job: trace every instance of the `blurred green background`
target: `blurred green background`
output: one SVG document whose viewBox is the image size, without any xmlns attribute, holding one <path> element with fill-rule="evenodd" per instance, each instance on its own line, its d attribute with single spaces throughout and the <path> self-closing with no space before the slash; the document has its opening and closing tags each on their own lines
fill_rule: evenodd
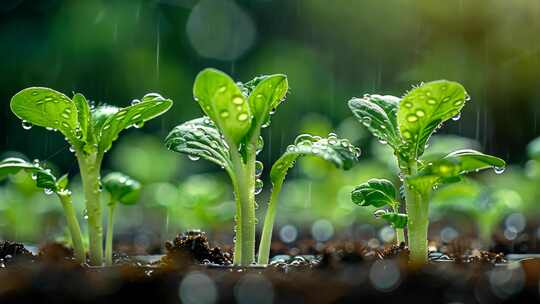
<svg viewBox="0 0 540 304">
<path fill-rule="evenodd" d="M 513 165 L 504 175 L 495 177 L 491 172 L 474 178 L 474 185 L 462 191 L 446 191 L 462 197 L 441 197 L 441 201 L 468 201 L 469 207 L 486 200 L 480 193 L 508 190 L 512 199 L 520 202 L 488 224 L 499 229 L 503 239 L 513 241 L 529 229 L 527 242 L 536 241 L 540 234 L 529 220 L 523 228 L 505 224 L 505 219 L 519 210 L 520 214 L 538 214 L 538 179 L 533 170 L 536 164 L 526 150 L 527 144 L 540 133 L 537 121 L 540 110 L 540 2 L 531 0 L 500 1 L 310 0 L 274 0 L 48 1 L 3 0 L 0 5 L 0 151 L 6 156 L 18 151 L 30 159 L 37 158 L 47 161 L 51 167 L 77 175 L 76 161 L 61 136 L 39 128 L 26 131 L 9 109 L 9 99 L 18 91 L 29 86 L 47 86 L 66 93 L 81 92 L 92 101 L 123 106 L 149 92 L 157 92 L 174 100 L 175 104 L 169 112 L 140 129 L 126 131 L 107 156 L 104 171 L 121 170 L 141 180 L 145 186 L 140 206 L 119 210 L 119 232 L 141 244 L 150 244 L 156 239 L 168 238 L 185 228 L 202 228 L 215 232 L 214 239 L 229 244 L 234 204 L 226 175 L 208 163 L 190 161 L 165 149 L 162 142 L 169 130 L 182 122 L 202 115 L 191 93 L 194 76 L 204 67 L 217 67 L 243 82 L 259 74 L 284 73 L 289 77 L 290 95 L 273 118 L 271 127 L 264 131 L 265 149 L 259 156 L 267 169 L 298 133 L 309 132 L 324 135 L 334 130 L 341 136 L 349 138 L 364 150 L 362 163 L 350 172 L 339 172 L 328 165 L 314 160 L 305 160 L 291 173 L 285 188 L 278 220 L 284 236 L 307 234 L 323 241 L 334 236 L 334 230 L 347 237 L 385 239 L 370 224 L 375 222 L 368 211 L 357 208 L 349 202 L 349 193 L 353 186 L 373 177 L 395 178 L 393 164 L 387 150 L 368 136 L 362 126 L 351 118 L 346 102 L 350 97 L 371 93 L 400 95 L 412 85 L 425 81 L 444 78 L 462 82 L 472 98 L 459 121 L 448 123 L 438 134 L 455 134 L 469 139 L 441 136 L 442 149 L 453 149 L 458 145 L 477 148 L 502 157 Z M 17 175 L 0 188 L 0 236 L 34 242 L 60 235 L 62 219 L 58 203 L 32 188 L 29 178 Z M 449 226 L 459 234 L 474 233 L 474 225 L 459 232 L 460 225 Z M 516 228 L 516 235 L 506 235 L 509 226 Z M 259 204 L 264 207 L 266 192 L 259 197 Z"/>
</svg>

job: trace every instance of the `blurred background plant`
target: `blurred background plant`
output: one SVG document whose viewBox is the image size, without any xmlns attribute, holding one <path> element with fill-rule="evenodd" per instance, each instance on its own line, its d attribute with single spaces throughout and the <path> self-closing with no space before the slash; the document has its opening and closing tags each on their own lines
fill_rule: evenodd
<svg viewBox="0 0 540 304">
<path fill-rule="evenodd" d="M 77 173 L 76 163 L 61 138 L 38 128 L 27 133 L 9 110 L 9 98 L 27 86 L 41 85 L 67 92 L 76 91 L 96 98 L 95 102 L 121 105 L 151 90 L 171 97 L 176 103 L 170 111 L 141 130 L 130 130 L 115 146 L 105 160 L 104 171 L 121 171 L 141 181 L 143 188 L 140 204 L 121 210 L 117 225 L 118 243 L 138 244 L 137 251 L 158 250 L 162 241 L 187 228 L 200 228 L 210 231 L 213 240 L 230 245 L 234 204 L 224 174 L 207 162 L 192 162 L 164 149 L 162 140 L 172 126 L 201 114 L 191 92 L 194 77 L 203 67 L 216 67 L 243 81 L 256 74 L 286 73 L 292 89 L 281 112 L 273 117 L 272 126 L 264 131 L 265 149 L 259 157 L 267 169 L 297 134 L 304 132 L 324 136 L 333 131 L 363 149 L 362 162 L 351 171 L 342 172 L 317 159 L 302 159 L 291 173 L 284 187 L 275 235 L 288 244 L 305 237 L 321 241 L 342 237 L 360 239 L 375 245 L 392 241 L 391 230 L 373 220 L 369 211 L 354 206 L 348 197 L 352 187 L 373 177 L 393 179 L 396 168 L 388 148 L 370 140 L 363 126 L 351 118 L 346 102 L 350 97 L 370 93 L 397 94 L 422 81 L 444 78 L 460 81 L 467 89 L 473 100 L 465 107 L 462 119 L 443 128 L 430 144 L 433 152 L 461 148 L 474 148 L 503 158 L 512 164 L 504 174 L 483 173 L 440 190 L 434 198 L 432 237 L 446 241 L 479 234 L 515 249 L 536 248 L 540 238 L 539 221 L 540 141 L 527 145 L 539 132 L 540 95 L 537 90 L 540 66 L 540 1 L 513 1 L 379 1 L 311 0 L 124 0 L 118 1 L 4 0 L 0 5 L 0 101 L 0 152 L 16 151 L 57 165 L 61 172 Z M 0 237 L 35 243 L 63 235 L 61 208 L 32 184 L 29 176 L 19 174 L 0 184 Z M 76 206 L 85 217 L 76 178 L 73 183 Z M 264 212 L 266 200 L 262 194 L 258 212 Z"/>
</svg>

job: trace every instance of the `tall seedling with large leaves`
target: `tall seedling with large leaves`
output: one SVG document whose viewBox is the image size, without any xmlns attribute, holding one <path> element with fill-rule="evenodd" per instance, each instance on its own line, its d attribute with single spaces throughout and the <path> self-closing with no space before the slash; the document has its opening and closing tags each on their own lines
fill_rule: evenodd
<svg viewBox="0 0 540 304">
<path fill-rule="evenodd" d="M 139 128 L 147 121 L 167 111 L 172 105 L 172 101 L 154 93 L 145 95 L 141 100 L 135 100 L 130 106 L 123 108 L 105 105 L 92 108 L 84 96 L 78 93 L 71 98 L 61 93 L 51 89 L 42 87 L 30 87 L 19 92 L 11 100 L 11 109 L 16 116 L 23 120 L 23 127 L 29 129 L 33 125 L 44 127 L 49 130 L 58 131 L 63 134 L 69 143 L 77 158 L 83 185 L 88 218 L 89 245 L 90 261 L 91 265 L 102 265 L 103 254 L 102 245 L 103 240 L 102 217 L 102 207 L 100 201 L 101 188 L 100 181 L 100 169 L 104 154 L 109 150 L 121 131 L 132 126 Z"/>
<path fill-rule="evenodd" d="M 429 221 L 428 214 L 430 197 L 434 188 L 441 184 L 456 181 L 464 174 L 494 167 L 496 172 L 502 172 L 506 163 L 501 159 L 471 150 L 461 150 L 435 157 L 422 158 L 430 136 L 446 121 L 451 119 L 458 120 L 463 107 L 468 99 L 468 95 L 462 85 L 451 81 L 442 80 L 426 83 L 412 89 L 402 99 L 392 96 L 366 95 L 362 98 L 354 98 L 349 101 L 349 106 L 356 118 L 382 143 L 388 144 L 394 151 L 400 170 L 400 176 L 404 183 L 407 218 L 408 242 L 410 253 L 410 261 L 415 264 L 424 264 L 427 260 L 427 236 Z"/>
<path fill-rule="evenodd" d="M 194 97 L 207 116 L 188 121 L 174 128 L 167 137 L 166 144 L 169 149 L 186 154 L 193 160 L 201 158 L 214 162 L 223 168 L 228 174 L 232 182 L 236 201 L 236 227 L 234 261 L 236 265 L 248 266 L 255 263 L 255 240 L 256 222 L 255 211 L 256 206 L 255 195 L 262 190 L 262 182 L 258 179 L 263 169 L 263 164 L 255 159 L 263 147 L 261 129 L 269 125 L 271 115 L 284 98 L 288 90 L 288 83 L 285 75 L 271 75 L 258 77 L 246 83 L 237 83 L 226 74 L 214 69 L 205 69 L 197 75 L 194 85 Z M 269 246 L 275 214 L 275 206 L 280 189 L 287 170 L 299 155 L 308 154 L 322 157 L 334 163 L 339 167 L 348 168 L 357 157 L 357 150 L 348 143 L 333 135 L 326 139 L 304 135 L 300 137 L 275 164 L 271 171 L 271 177 L 274 189 L 265 221 L 259 254 L 259 263 L 266 264 L 268 260 Z"/>
</svg>

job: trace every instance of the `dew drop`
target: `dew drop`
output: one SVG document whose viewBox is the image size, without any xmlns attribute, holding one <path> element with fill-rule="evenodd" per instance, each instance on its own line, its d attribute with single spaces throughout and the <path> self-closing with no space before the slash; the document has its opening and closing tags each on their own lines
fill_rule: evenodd
<svg viewBox="0 0 540 304">
<path fill-rule="evenodd" d="M 23 119 L 22 124 L 23 129 L 28 130 L 29 130 L 34 126 L 31 123 L 25 120 L 24 121 Z"/>
<path fill-rule="evenodd" d="M 494 167 L 494 171 L 496 174 L 500 174 L 504 173 L 504 172 L 506 168 L 504 167 Z"/>
<path fill-rule="evenodd" d="M 220 112 L 220 117 L 225 118 L 229 117 L 230 115 L 228 111 L 226 110 L 224 110 Z"/>
<path fill-rule="evenodd" d="M 264 166 L 262 162 L 258 161 L 256 161 L 255 164 L 255 176 L 257 177 L 261 176 L 261 175 L 263 171 Z"/>
<path fill-rule="evenodd" d="M 134 99 L 131 101 L 131 105 L 133 106 L 138 104 L 142 102 L 138 99 Z"/>
<path fill-rule="evenodd" d="M 452 104 L 455 106 L 461 106 L 459 105 L 463 104 L 463 100 L 459 99 L 461 100 L 457 100 Z"/>
<path fill-rule="evenodd" d="M 402 135 L 403 135 L 404 138 L 409 139 L 412 137 L 411 133 L 408 131 L 404 131 Z"/>
<path fill-rule="evenodd" d="M 458 112 L 455 116 L 452 117 L 452 120 L 455 121 L 459 120 L 461 117 L 461 113 Z"/>
<path fill-rule="evenodd" d="M 139 121 L 141 122 L 138 122 L 134 124 L 133 123 L 133 127 L 138 129 L 143 127 L 145 122 L 143 121 Z"/>
<path fill-rule="evenodd" d="M 256 147 L 256 154 L 259 154 L 262 150 L 264 146 L 264 141 L 262 136 L 259 136 L 257 140 Z"/>
<path fill-rule="evenodd" d="M 425 116 L 425 112 L 422 110 L 418 110 L 417 109 L 416 114 L 418 117 L 423 117 Z"/>
<path fill-rule="evenodd" d="M 53 190 L 48 188 L 44 188 L 44 192 L 46 195 L 50 195 L 53 194 Z"/>
<path fill-rule="evenodd" d="M 134 115 L 131 119 L 132 121 L 140 119 L 142 115 L 140 114 L 142 113 L 138 113 Z"/>
<path fill-rule="evenodd" d="M 434 99 L 429 99 L 428 98 L 427 103 L 431 105 L 434 105 L 438 102 Z"/>
<path fill-rule="evenodd" d="M 83 218 L 86 220 L 88 220 L 88 210 L 86 209 L 84 209 L 83 214 Z"/>
<path fill-rule="evenodd" d="M 219 94 L 220 93 L 222 93 L 226 92 L 227 88 L 228 87 L 224 85 L 222 86 L 218 89 Z"/>
<path fill-rule="evenodd" d="M 193 161 L 197 161 L 201 158 L 199 156 L 193 155 L 188 155 L 188 158 Z"/>
<path fill-rule="evenodd" d="M 407 116 L 407 121 L 410 122 L 414 122 L 418 121 L 418 117 L 416 115 L 412 114 L 411 114 Z"/>
<path fill-rule="evenodd" d="M 372 121 L 370 117 L 363 117 L 362 120 L 362 124 L 367 127 L 371 126 Z"/>
<path fill-rule="evenodd" d="M 296 145 L 302 143 L 306 141 L 310 141 L 309 142 L 313 141 L 313 136 L 309 134 L 303 134 L 299 135 L 295 138 L 294 143 Z"/>
<path fill-rule="evenodd" d="M 237 117 L 238 121 L 246 121 L 248 118 L 248 114 L 246 113 L 240 113 Z"/>
<path fill-rule="evenodd" d="M 234 97 L 232 100 L 233 104 L 238 105 L 242 105 L 244 101 L 242 97 L 238 96 Z"/>
<path fill-rule="evenodd" d="M 263 188 L 263 182 L 259 179 L 258 178 L 255 182 L 255 186 L 254 193 L 256 195 L 261 193 Z"/>
<path fill-rule="evenodd" d="M 380 217 L 387 213 L 386 210 L 378 209 L 380 210 L 377 210 L 372 214 L 376 217 Z"/>
<path fill-rule="evenodd" d="M 412 108 L 413 104 L 412 103 L 407 101 L 407 102 L 404 103 L 404 106 L 408 108 Z"/>
</svg>

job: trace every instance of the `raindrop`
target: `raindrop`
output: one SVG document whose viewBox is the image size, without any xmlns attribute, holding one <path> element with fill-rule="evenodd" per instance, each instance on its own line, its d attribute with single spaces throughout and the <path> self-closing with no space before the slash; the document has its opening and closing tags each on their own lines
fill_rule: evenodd
<svg viewBox="0 0 540 304">
<path fill-rule="evenodd" d="M 70 146 L 69 149 L 69 151 L 73 153 L 74 151 L 75 153 L 75 148 L 72 146 Z"/>
<path fill-rule="evenodd" d="M 504 173 L 504 172 L 506 168 L 504 167 L 494 167 L 494 171 L 496 174 L 500 174 Z"/>
<path fill-rule="evenodd" d="M 246 113 L 240 113 L 237 117 L 238 120 L 241 121 L 246 121 L 248 118 L 248 114 Z"/>
<path fill-rule="evenodd" d="M 264 166 L 262 162 L 258 161 L 256 161 L 255 164 L 255 176 L 258 177 L 262 174 Z"/>
<path fill-rule="evenodd" d="M 372 121 L 370 117 L 363 117 L 362 120 L 362 124 L 367 127 L 369 127 L 371 125 Z"/>
<path fill-rule="evenodd" d="M 404 106 L 408 108 L 412 108 L 413 104 L 410 102 L 406 102 L 405 101 Z"/>
<path fill-rule="evenodd" d="M 452 120 L 455 121 L 459 120 L 461 117 L 461 113 L 459 112 L 454 116 L 453 115 Z"/>
<path fill-rule="evenodd" d="M 437 103 L 435 99 L 429 99 L 428 98 L 427 103 L 431 105 L 435 105 Z"/>
<path fill-rule="evenodd" d="M 37 167 L 41 166 L 40 165 L 40 161 L 38 159 L 34 159 L 33 161 L 33 165 Z"/>
<path fill-rule="evenodd" d="M 30 130 L 31 129 L 33 125 L 29 122 L 25 120 L 24 121 L 23 119 L 22 124 L 23 129 L 28 130 Z"/>
<path fill-rule="evenodd" d="M 188 158 L 193 161 L 197 161 L 201 158 L 199 156 L 193 155 L 188 155 Z"/>
<path fill-rule="evenodd" d="M 133 127 L 138 128 L 136 129 L 141 128 L 144 126 L 144 121 L 140 121 L 140 122 L 133 124 Z"/>
<path fill-rule="evenodd" d="M 259 154 L 262 150 L 264 146 L 264 141 L 262 136 L 259 136 L 257 140 L 256 147 L 256 154 Z"/>
<path fill-rule="evenodd" d="M 260 193 L 261 193 L 261 192 L 263 188 L 263 182 L 259 179 L 257 179 L 255 183 L 255 185 L 254 194 L 256 195 Z"/>
<path fill-rule="evenodd" d="M 407 121 L 410 122 L 414 122 L 418 121 L 418 117 L 416 115 L 412 114 L 411 113 L 408 117 L 407 115 Z"/>
<path fill-rule="evenodd" d="M 138 99 L 134 99 L 131 101 L 131 105 L 133 106 L 138 104 L 142 102 Z"/>
<path fill-rule="evenodd" d="M 53 190 L 48 188 L 44 188 L 44 192 L 46 195 L 50 195 L 53 194 Z"/>
<path fill-rule="evenodd" d="M 223 93 L 227 90 L 227 86 L 224 85 L 222 86 L 218 89 L 218 92 Z"/>
<path fill-rule="evenodd" d="M 378 209 L 380 210 L 377 210 L 372 214 L 376 217 L 381 217 L 387 213 L 387 211 L 382 209 Z"/>
<path fill-rule="evenodd" d="M 307 141 L 311 142 L 313 140 L 313 136 L 309 134 L 302 134 L 298 136 L 295 139 L 294 143 L 295 145 L 306 142 Z"/>
<path fill-rule="evenodd" d="M 84 209 L 83 214 L 83 218 L 86 220 L 88 220 L 88 210 L 86 209 Z"/>
<path fill-rule="evenodd" d="M 418 110 L 417 109 L 416 114 L 418 117 L 423 117 L 425 116 L 425 112 L 422 110 Z"/>
<path fill-rule="evenodd" d="M 232 99 L 233 104 L 238 105 L 242 105 L 244 101 L 242 97 L 241 96 L 237 96 Z"/>
<path fill-rule="evenodd" d="M 229 112 L 226 110 L 222 110 L 224 111 L 220 112 L 220 116 L 223 118 L 226 118 L 230 116 Z"/>
</svg>

